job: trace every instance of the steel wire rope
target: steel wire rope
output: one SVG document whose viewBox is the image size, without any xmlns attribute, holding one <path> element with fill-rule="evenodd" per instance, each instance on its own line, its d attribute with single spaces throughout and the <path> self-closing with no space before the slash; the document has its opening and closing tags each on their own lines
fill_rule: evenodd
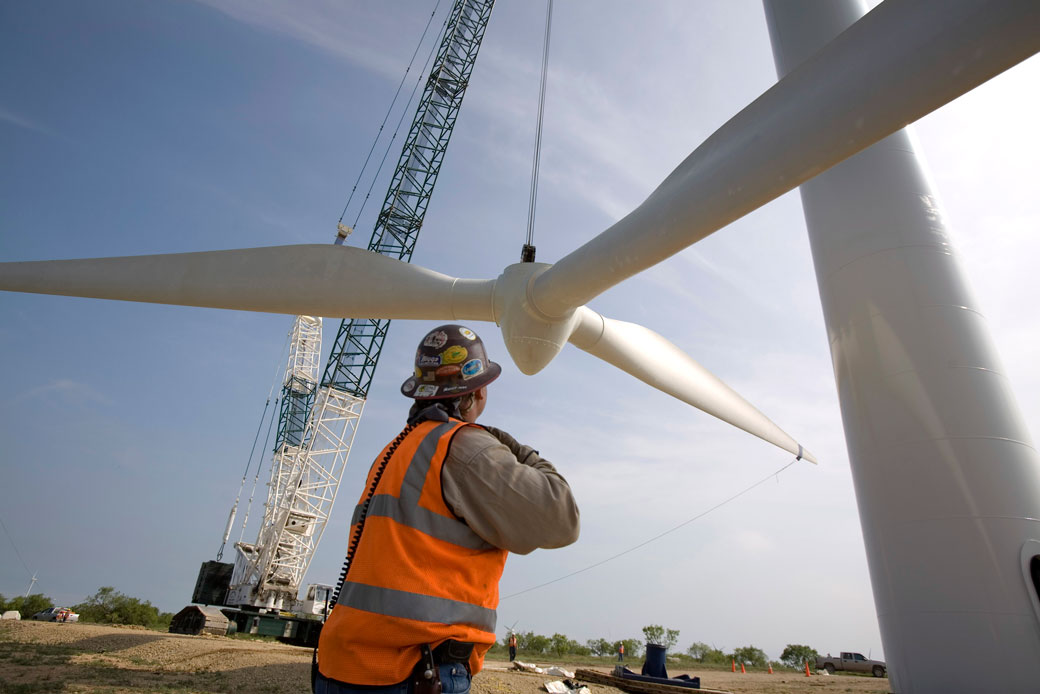
<svg viewBox="0 0 1040 694">
<path fill-rule="evenodd" d="M 234 519 L 248 475 L 256 449 L 257 442 L 273 396 L 279 382 L 282 371 L 280 365 L 275 373 L 258 425 L 257 429 L 240 485 L 231 511 L 229 515 L 229 521 L 226 533 L 230 533 Z M 289 344 L 293 330 L 289 329 L 280 354 L 279 364 L 285 363 Z M 228 537 L 224 537 L 216 556 L 217 561 L 221 561 L 226 543 Z M 260 466 L 258 461 L 258 471 Z"/>
<path fill-rule="evenodd" d="M 540 584 L 512 593 L 501 598 L 500 602 L 547 586 L 593 569 L 628 554 L 684 527 L 735 500 L 773 478 L 778 480 L 778 476 L 799 461 L 799 456 L 785 465 L 737 493 L 675 526 L 625 550 L 580 569 Z"/>
<path fill-rule="evenodd" d="M 242 523 L 239 541 L 242 541 L 248 521 L 258 482 L 261 467 L 258 463 L 254 480 L 246 510 L 245 516 Z M 265 439 L 264 450 L 268 450 L 274 418 L 277 408 L 272 411 L 271 416 L 268 422 L 268 427 Z M 276 406 L 280 402 L 281 398 L 277 398 L 275 402 Z"/>
<path fill-rule="evenodd" d="M 439 40 L 433 43 L 422 70 L 414 86 L 407 102 L 395 127 L 394 131 L 385 149 L 379 165 L 374 175 L 352 225 L 356 227 L 381 172 L 385 164 L 395 140 L 400 131 L 401 125 L 406 117 L 411 111 L 411 105 L 414 100 L 419 86 L 423 81 L 423 77 L 427 74 L 429 66 L 436 54 L 438 48 L 443 42 L 443 34 L 446 33 L 450 15 L 445 20 L 442 26 L 442 33 L 438 35 Z"/>
<path fill-rule="evenodd" d="M 32 580 L 35 581 L 35 576 L 31 570 L 30 570 L 22 556 L 13 538 L 3 522 L 1 517 L 0 520 L 0 525 L 3 529 L 5 534 L 8 538 L 15 552 L 15 553 L 23 567 Z"/>
<path fill-rule="evenodd" d="M 428 31 L 441 4 L 441 0 L 437 0 L 436 4 L 412 55 L 390 104 L 370 148 L 339 219 L 341 224 L 367 167 L 381 135 L 399 96 Z"/>
<path fill-rule="evenodd" d="M 533 159 L 526 242 L 527 247 L 533 248 L 533 234 L 537 201 L 537 195 L 540 165 L 542 134 L 550 41 L 553 0 L 548 0 L 541 70 L 539 97 L 536 127 L 536 133 Z"/>
</svg>

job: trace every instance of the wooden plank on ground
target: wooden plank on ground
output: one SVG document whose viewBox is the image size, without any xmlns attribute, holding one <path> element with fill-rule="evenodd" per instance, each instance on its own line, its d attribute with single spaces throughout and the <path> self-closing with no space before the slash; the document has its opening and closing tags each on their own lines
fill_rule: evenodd
<svg viewBox="0 0 1040 694">
<path fill-rule="evenodd" d="M 575 678 L 582 681 L 611 686 L 633 694 L 695 694 L 699 692 L 707 694 L 733 694 L 724 690 L 685 687 L 680 685 L 673 685 L 645 682 L 617 677 L 613 675 L 592 670 L 578 668 L 575 672 Z"/>
</svg>

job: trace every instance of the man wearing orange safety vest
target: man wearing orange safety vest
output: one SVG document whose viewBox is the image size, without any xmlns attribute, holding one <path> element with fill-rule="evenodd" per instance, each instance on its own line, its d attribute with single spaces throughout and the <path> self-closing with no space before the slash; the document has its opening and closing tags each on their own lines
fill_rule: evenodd
<svg viewBox="0 0 1040 694">
<path fill-rule="evenodd" d="M 346 561 L 319 644 L 314 689 L 317 694 L 466 694 L 471 676 L 481 669 L 485 653 L 495 642 L 498 585 L 508 552 L 526 554 L 537 548 L 558 548 L 575 542 L 579 532 L 579 511 L 566 480 L 535 450 L 495 427 L 475 425 L 488 403 L 487 386 L 501 374 L 501 367 L 488 359 L 482 342 L 474 332 L 460 325 L 443 325 L 427 333 L 416 350 L 414 374 L 400 387 L 403 394 L 414 399 L 405 429 L 382 452 L 373 465 L 354 514 Z"/>
</svg>

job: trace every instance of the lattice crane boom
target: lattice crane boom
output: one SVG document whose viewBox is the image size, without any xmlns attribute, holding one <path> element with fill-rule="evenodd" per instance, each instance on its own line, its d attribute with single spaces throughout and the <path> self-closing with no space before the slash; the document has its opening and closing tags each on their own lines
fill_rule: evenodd
<svg viewBox="0 0 1040 694">
<path fill-rule="evenodd" d="M 281 391 L 281 423 L 272 462 L 265 512 L 255 544 L 240 542 L 235 544 L 237 553 L 228 594 L 228 604 L 288 609 L 292 606 L 316 543 L 315 528 L 326 520 L 332 504 L 322 504 L 330 491 L 312 482 L 323 477 L 321 470 L 314 470 L 305 438 L 308 412 L 317 392 L 321 349 L 322 319 L 309 316 L 296 316 L 290 335 L 289 356 Z"/>
</svg>

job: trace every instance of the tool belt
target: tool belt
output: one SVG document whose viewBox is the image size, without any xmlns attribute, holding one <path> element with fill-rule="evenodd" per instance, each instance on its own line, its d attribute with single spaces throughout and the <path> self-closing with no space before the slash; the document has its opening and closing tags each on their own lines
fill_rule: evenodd
<svg viewBox="0 0 1040 694">
<path fill-rule="evenodd" d="M 433 659 L 436 664 L 457 663 L 466 664 L 468 670 L 468 664 L 474 648 L 476 644 L 469 642 L 464 642 L 448 639 L 436 647 L 432 652 Z"/>
<path fill-rule="evenodd" d="M 421 644 L 420 649 L 421 659 L 406 682 L 410 684 L 409 691 L 413 694 L 441 694 L 442 689 L 438 665 L 454 663 L 463 664 L 469 672 L 469 659 L 476 644 L 469 642 L 463 642 L 450 639 L 431 649 L 429 644 Z M 387 685 L 359 685 L 341 682 L 332 678 L 325 678 L 351 688 L 363 690 L 368 689 L 376 690 L 383 689 Z M 318 671 L 316 659 L 312 668 L 312 693 L 315 688 L 315 683 Z"/>
</svg>

